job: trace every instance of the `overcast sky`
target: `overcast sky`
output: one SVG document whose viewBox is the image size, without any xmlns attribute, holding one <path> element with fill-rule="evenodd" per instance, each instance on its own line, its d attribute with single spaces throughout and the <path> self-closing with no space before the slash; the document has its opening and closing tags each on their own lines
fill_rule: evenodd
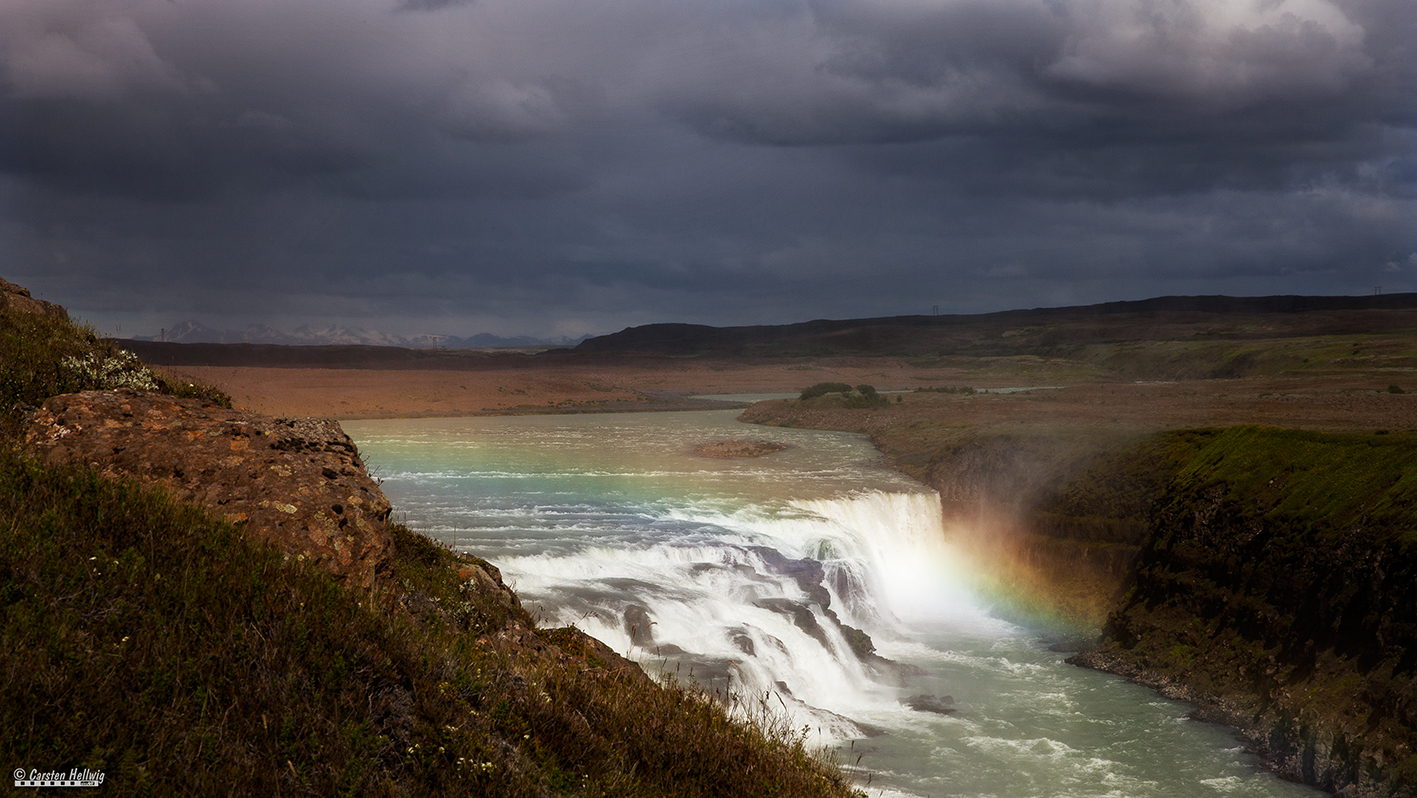
<svg viewBox="0 0 1417 798">
<path fill-rule="evenodd" d="M 664 320 L 723 325 L 939 312 L 968 313 L 1174 295 L 1359 294 L 1417 289 L 1417 7 L 1409 0 L 267 0 L 0 0 L 0 273 L 108 331 L 140 336 L 191 317 L 216 328 L 334 322 L 399 333 L 575 335 Z"/>
</svg>

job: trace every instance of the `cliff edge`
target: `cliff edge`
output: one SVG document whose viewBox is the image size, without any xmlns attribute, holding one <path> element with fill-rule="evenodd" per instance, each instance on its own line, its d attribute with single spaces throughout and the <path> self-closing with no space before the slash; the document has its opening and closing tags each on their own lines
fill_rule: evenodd
<svg viewBox="0 0 1417 798">
<path fill-rule="evenodd" d="M 120 389 L 66 394 L 50 398 L 31 417 L 23 438 L 47 463 L 91 466 L 107 477 L 130 478 L 167 489 L 176 500 L 196 503 L 271 543 L 291 557 L 312 558 L 315 564 L 336 578 L 367 589 L 386 566 L 392 545 L 389 525 L 390 503 L 367 473 L 352 440 L 331 419 L 281 419 L 220 407 L 212 402 Z"/>
<path fill-rule="evenodd" d="M 1201 717 L 1234 725 L 1257 743 L 1278 773 L 1351 798 L 1413 795 L 1417 788 L 1417 450 L 1405 436 L 1323 434 L 1256 427 L 1234 427 L 1215 436 L 1164 491 L 1130 587 L 1107 622 L 1103 647 L 1074 658 L 1075 663 L 1119 673 L 1199 706 Z"/>
</svg>

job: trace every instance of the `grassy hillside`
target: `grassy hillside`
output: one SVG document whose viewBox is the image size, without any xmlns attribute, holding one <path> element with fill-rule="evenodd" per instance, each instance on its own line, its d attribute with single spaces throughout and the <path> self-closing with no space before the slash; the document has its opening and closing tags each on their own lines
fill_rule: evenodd
<svg viewBox="0 0 1417 798">
<path fill-rule="evenodd" d="M 161 390 L 163 379 L 61 320 L 0 311 L 0 378 L 9 419 L 0 448 L 0 676 L 0 758 L 18 768 L 104 770 L 106 795 L 345 795 L 826 796 L 855 794 L 838 770 L 817 758 L 761 705 L 725 705 L 691 688 L 657 684 L 575 629 L 539 630 L 506 592 L 474 576 L 480 563 L 396 526 L 393 570 L 373 592 L 345 589 L 299 558 L 288 558 L 196 508 L 173 503 L 159 492 L 102 478 L 94 470 L 44 467 L 21 453 L 13 434 L 23 408 L 59 391 L 102 386 L 104 380 L 149 380 Z M 730 708 L 757 719 L 756 725 L 730 720 Z M 121 364 L 110 373 L 83 368 L 112 361 Z"/>
</svg>

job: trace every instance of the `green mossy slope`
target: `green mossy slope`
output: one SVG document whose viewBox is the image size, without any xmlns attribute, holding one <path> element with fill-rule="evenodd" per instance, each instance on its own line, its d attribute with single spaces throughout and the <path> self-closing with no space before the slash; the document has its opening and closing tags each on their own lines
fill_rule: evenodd
<svg viewBox="0 0 1417 798">
<path fill-rule="evenodd" d="M 1167 486 L 1154 510 L 1151 535 L 1129 591 L 1107 623 L 1105 648 L 1082 658 L 1085 663 L 1125 673 L 1200 704 L 1210 716 L 1238 726 L 1261 744 L 1282 774 L 1349 796 L 1410 795 L 1417 789 L 1417 480 L 1417 442 L 1406 436 L 1324 434 L 1258 427 L 1234 427 L 1213 436 Z"/>
</svg>

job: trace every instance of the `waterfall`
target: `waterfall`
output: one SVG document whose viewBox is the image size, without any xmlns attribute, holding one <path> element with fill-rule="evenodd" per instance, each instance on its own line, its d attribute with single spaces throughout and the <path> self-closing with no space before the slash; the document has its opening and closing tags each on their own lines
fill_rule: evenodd
<svg viewBox="0 0 1417 798">
<path fill-rule="evenodd" d="M 939 497 L 932 493 L 870 490 L 824 499 L 790 500 L 774 506 L 726 509 L 710 505 L 670 508 L 643 520 L 676 530 L 647 544 L 628 545 L 618 536 L 570 549 L 505 559 L 502 565 L 528 604 L 552 608 L 548 624 L 574 624 L 642 663 L 652 673 L 665 668 L 697 681 L 708 690 L 741 695 L 774 695 L 797 727 L 808 726 L 819 741 L 830 742 L 863 736 L 869 731 L 851 718 L 900 710 L 904 669 L 870 651 L 871 641 L 904 639 L 909 621 L 963 612 L 979 614 L 958 582 L 942 526 Z"/>
<path fill-rule="evenodd" d="M 916 621 L 979 615 L 979 608 L 972 598 L 958 555 L 946 538 L 940 496 L 934 492 L 891 492 L 872 490 L 837 498 L 793 500 L 790 504 L 821 519 L 835 532 L 817 555 L 841 575 L 830 580 L 833 585 L 850 584 L 851 592 L 834 596 L 857 623 L 885 633 L 895 628 L 882 620 L 896 618 Z M 857 592 L 859 580 L 870 582 L 864 593 Z"/>
<path fill-rule="evenodd" d="M 793 447 L 761 459 L 714 461 L 694 456 L 686 443 L 740 436 L 734 410 L 723 412 L 349 422 L 346 428 L 385 478 L 384 489 L 414 528 L 494 562 L 543 625 L 577 625 L 654 672 L 664 669 L 695 680 L 712 694 L 743 696 L 752 707 L 778 707 L 794 729 L 809 728 L 809 743 L 833 744 L 870 792 L 891 798 L 927 795 L 1131 795 L 1138 798 L 1231 794 L 1278 798 L 1310 798 L 1316 792 L 1274 779 L 1223 728 L 1186 720 L 1190 710 L 1122 680 L 1068 665 L 1028 628 L 996 619 L 972 597 L 973 572 L 953 548 L 934 493 L 881 466 L 880 457 L 863 437 L 804 429 L 761 429 Z"/>
<path fill-rule="evenodd" d="M 887 469 L 863 436 L 773 427 L 760 432 L 793 447 L 755 460 L 705 460 L 686 444 L 741 435 L 733 411 L 698 413 L 351 422 L 346 428 L 386 479 L 384 488 L 412 527 L 492 561 L 544 625 L 577 625 L 647 668 L 693 678 L 713 694 L 733 693 L 752 706 L 778 707 L 795 729 L 809 728 L 809 742 L 834 744 L 874 795 L 1126 795 L 1141 798 L 1215 794 L 1307 798 L 1317 793 L 1273 779 L 1224 728 L 1187 721 L 1189 709 L 1114 677 L 1069 666 L 1028 628 L 993 618 L 972 596 L 974 574 L 949 542 L 937 495 Z"/>
</svg>

